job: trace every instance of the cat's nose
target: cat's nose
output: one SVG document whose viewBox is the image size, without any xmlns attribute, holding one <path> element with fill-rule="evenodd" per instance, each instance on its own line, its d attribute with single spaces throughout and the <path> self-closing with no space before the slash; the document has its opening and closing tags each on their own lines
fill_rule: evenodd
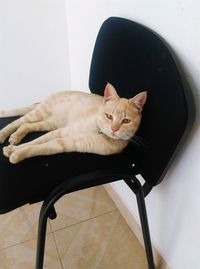
<svg viewBox="0 0 200 269">
<path fill-rule="evenodd" d="M 119 127 L 117 126 L 112 126 L 111 129 L 113 133 L 114 133 L 119 130 Z"/>
</svg>

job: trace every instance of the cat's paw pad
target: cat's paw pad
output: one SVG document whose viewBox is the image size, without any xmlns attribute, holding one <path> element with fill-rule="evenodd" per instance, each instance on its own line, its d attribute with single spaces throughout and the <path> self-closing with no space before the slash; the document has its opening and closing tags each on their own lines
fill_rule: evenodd
<svg viewBox="0 0 200 269">
<path fill-rule="evenodd" d="M 7 146 L 3 148 L 3 152 L 4 156 L 9 157 L 10 157 L 14 150 L 15 150 L 16 146 L 12 145 L 8 145 L 10 146 Z"/>
<path fill-rule="evenodd" d="M 19 136 L 17 136 L 14 132 L 10 137 L 9 139 L 9 143 L 13 145 L 17 145 L 21 140 Z"/>
</svg>

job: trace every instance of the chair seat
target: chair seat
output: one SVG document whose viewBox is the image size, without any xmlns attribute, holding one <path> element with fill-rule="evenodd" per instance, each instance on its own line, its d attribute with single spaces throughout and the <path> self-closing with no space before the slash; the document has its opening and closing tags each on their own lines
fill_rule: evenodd
<svg viewBox="0 0 200 269">
<path fill-rule="evenodd" d="M 1 196 L 0 205 L 0 213 L 2 214 L 27 203 L 32 203 L 44 200 L 51 191 L 60 184 L 70 178 L 82 174 L 88 173 L 96 170 L 117 168 L 130 169 L 133 162 L 128 148 L 126 149 L 120 154 L 108 156 L 103 156 L 95 154 L 89 154 L 73 152 L 71 153 L 64 153 L 47 156 L 40 156 L 27 159 L 17 164 L 10 164 L 9 159 L 2 155 L 2 148 L 7 145 L 8 141 L 7 140 L 4 144 L 0 145 L 0 198 Z M 3 127 L 18 117 L 0 118 L 0 128 Z M 26 142 L 38 137 L 42 133 L 35 133 L 27 136 L 23 141 Z"/>
</svg>

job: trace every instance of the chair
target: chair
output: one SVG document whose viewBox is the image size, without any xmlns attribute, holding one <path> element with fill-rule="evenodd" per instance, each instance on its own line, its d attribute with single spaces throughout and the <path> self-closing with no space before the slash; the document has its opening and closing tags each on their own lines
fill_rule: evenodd
<svg viewBox="0 0 200 269">
<path fill-rule="evenodd" d="M 0 154 L 0 214 L 5 213 L 26 203 L 33 203 L 44 200 L 41 210 L 39 220 L 36 265 L 36 269 L 42 269 L 45 243 L 46 226 L 48 217 L 52 219 L 56 217 L 54 205 L 59 198 L 68 193 L 87 188 L 123 179 L 136 196 L 137 200 L 149 269 L 155 269 L 144 197 L 158 184 L 163 180 L 164 176 L 178 151 L 181 147 L 190 130 L 195 115 L 195 111 L 192 96 L 188 87 L 184 87 L 180 74 L 171 51 L 164 41 L 155 33 L 147 28 L 130 20 L 116 17 L 111 17 L 104 22 L 98 34 L 93 54 L 90 72 L 89 85 L 91 92 L 103 95 L 103 90 L 107 82 L 111 83 L 118 89 L 119 95 L 128 98 L 143 90 L 148 90 L 148 99 L 144 109 L 142 122 L 134 143 L 130 143 L 128 147 L 120 154 L 109 156 L 101 156 L 93 154 L 77 153 L 65 153 L 49 156 L 33 157 L 15 165 L 9 163 L 8 159 L 2 155 L 2 148 L 7 142 L 1 145 Z M 16 118 L 14 117 L 0 119 L 0 129 Z M 142 185 L 135 175 L 140 174 L 146 182 Z M 25 141 L 35 138 L 38 134 L 31 134 L 26 137 Z"/>
</svg>

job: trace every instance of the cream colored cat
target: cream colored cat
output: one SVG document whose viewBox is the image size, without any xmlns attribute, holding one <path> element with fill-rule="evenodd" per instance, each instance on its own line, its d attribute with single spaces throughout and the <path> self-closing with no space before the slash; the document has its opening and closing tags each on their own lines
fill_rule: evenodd
<svg viewBox="0 0 200 269">
<path fill-rule="evenodd" d="M 63 91 L 51 96 L 45 101 L 29 108 L 25 108 L 25 111 L 18 111 L 19 113 L 26 112 L 26 114 L 18 119 L 9 124 L 0 131 L 0 143 L 4 142 L 9 135 L 9 142 L 12 144 L 3 148 L 4 155 L 8 157 L 11 163 L 17 163 L 25 159 L 33 156 L 54 154 L 64 152 L 81 152 L 94 153 L 104 155 L 108 155 L 121 152 L 127 145 L 129 141 L 134 135 L 138 128 L 141 120 L 141 112 L 146 101 L 147 96 L 146 92 L 142 92 L 131 99 L 120 98 L 112 85 L 108 83 L 105 89 L 104 96 L 88 93 L 72 91 Z M 22 139 L 29 133 L 37 131 L 51 131 L 46 134 L 30 142 L 18 145 Z M 10 115 L 10 113 L 2 113 L 1 111 L 0 116 Z"/>
</svg>

